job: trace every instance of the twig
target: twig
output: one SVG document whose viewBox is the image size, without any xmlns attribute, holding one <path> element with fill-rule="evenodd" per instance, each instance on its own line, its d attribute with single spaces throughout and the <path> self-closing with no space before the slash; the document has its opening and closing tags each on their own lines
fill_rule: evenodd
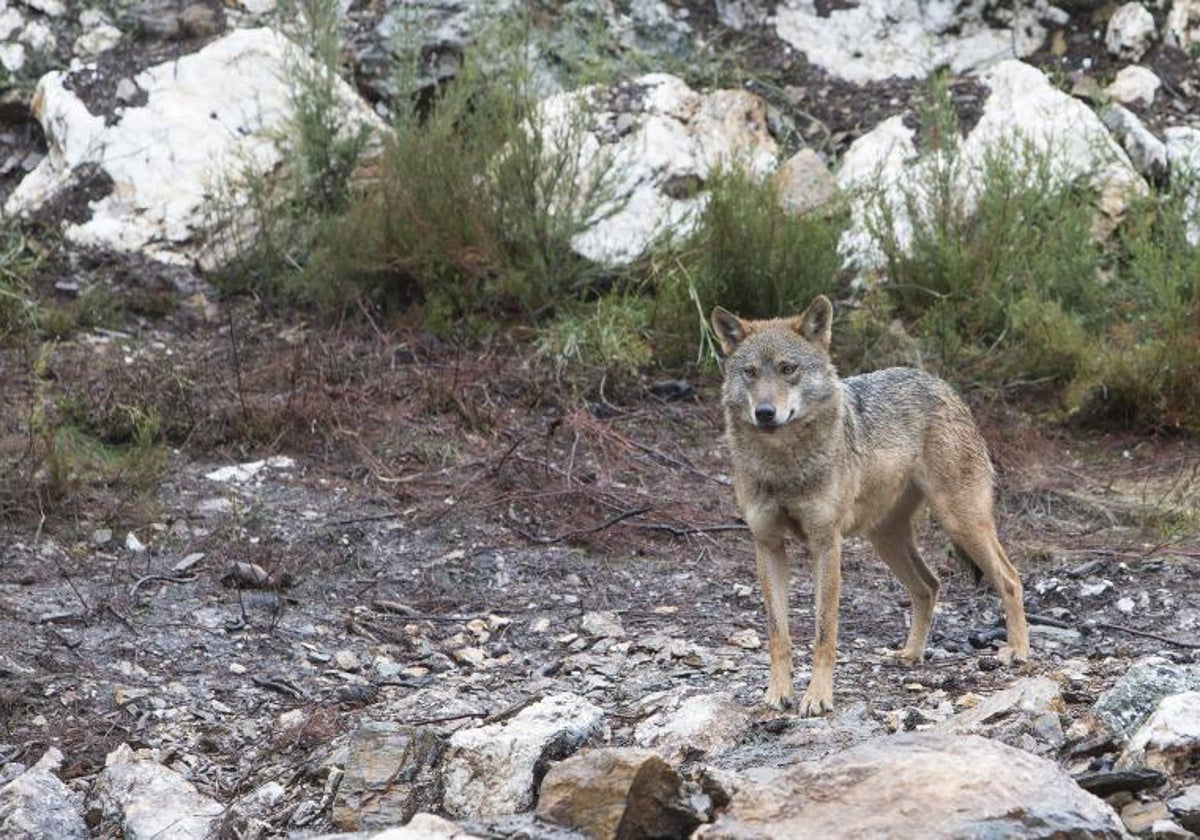
<svg viewBox="0 0 1200 840">
<path fill-rule="evenodd" d="M 386 514 L 367 515 L 337 520 L 332 520 L 325 523 L 320 527 L 326 528 L 335 527 L 359 523 L 382 521 L 398 518 L 404 516 L 405 512 L 391 512 Z"/>
<path fill-rule="evenodd" d="M 1098 622 L 1096 626 L 1102 628 L 1125 633 L 1158 641 L 1167 644 L 1186 649 L 1200 650 L 1200 643 L 1187 642 L 1166 637 L 1158 634 L 1129 627 L 1105 622 Z"/>
<path fill-rule="evenodd" d="M 157 581 L 175 583 L 191 583 L 197 580 L 197 576 L 174 576 L 166 574 L 150 574 L 139 579 L 131 586 L 129 594 L 130 598 L 135 598 L 139 589 L 144 585 L 148 583 Z"/>
<path fill-rule="evenodd" d="M 460 720 L 468 718 L 485 718 L 489 714 L 485 712 L 466 712 L 458 714 L 437 717 L 423 718 L 407 721 L 405 725 L 412 726 L 422 726 Z"/>
<path fill-rule="evenodd" d="M 663 531 L 675 536 L 683 537 L 688 535 L 734 531 L 749 531 L 749 526 L 742 523 L 737 523 L 726 525 L 687 527 L 681 528 L 667 524 L 655 523 L 629 523 L 631 527 L 647 530 Z"/>
<path fill-rule="evenodd" d="M 552 537 L 535 535 L 527 532 L 520 528 L 510 519 L 509 524 L 516 532 L 531 542 L 544 545 L 552 544 L 602 531 L 626 519 L 643 514 L 651 510 L 652 506 L 646 505 L 620 512 L 592 527 L 580 529 L 573 529 Z"/>
</svg>

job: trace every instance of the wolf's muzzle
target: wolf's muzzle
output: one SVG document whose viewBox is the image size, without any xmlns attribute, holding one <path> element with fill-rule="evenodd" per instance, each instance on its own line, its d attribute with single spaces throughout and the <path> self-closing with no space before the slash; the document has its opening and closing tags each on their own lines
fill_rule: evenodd
<svg viewBox="0 0 1200 840">
<path fill-rule="evenodd" d="M 757 403 L 754 408 L 754 415 L 756 422 L 760 425 L 774 424 L 776 417 L 776 408 L 772 403 Z"/>
</svg>

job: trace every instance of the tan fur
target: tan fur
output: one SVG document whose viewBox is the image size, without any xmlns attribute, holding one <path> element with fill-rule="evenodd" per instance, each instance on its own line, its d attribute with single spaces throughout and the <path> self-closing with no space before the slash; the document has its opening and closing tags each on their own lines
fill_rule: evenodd
<svg viewBox="0 0 1200 840">
<path fill-rule="evenodd" d="M 864 534 L 912 597 L 912 619 L 906 644 L 896 655 L 911 662 L 922 659 L 940 583 L 918 551 L 912 520 L 922 504 L 927 504 L 952 540 L 1002 596 L 1010 644 L 1000 654 L 1006 661 L 1027 659 L 1029 646 L 1020 579 L 998 540 L 993 517 L 993 473 L 984 442 L 966 407 L 945 382 L 912 369 L 895 368 L 840 381 L 828 357 L 833 306 L 820 295 L 802 315 L 785 319 L 745 321 L 718 307 L 713 313 L 713 327 L 727 355 L 723 396 L 737 502 L 754 538 L 759 579 L 766 605 L 770 668 L 766 700 L 776 707 L 790 706 L 793 698 L 791 642 L 788 619 L 789 570 L 783 541 L 789 533 L 807 544 L 813 565 L 816 623 L 811 680 L 799 706 L 807 716 L 831 710 L 841 582 L 841 540 L 844 535 Z"/>
</svg>

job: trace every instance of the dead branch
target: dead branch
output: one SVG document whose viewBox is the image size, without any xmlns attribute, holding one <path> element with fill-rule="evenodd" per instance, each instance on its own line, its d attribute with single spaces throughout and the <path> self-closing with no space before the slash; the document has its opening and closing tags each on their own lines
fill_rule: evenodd
<svg viewBox="0 0 1200 840">
<path fill-rule="evenodd" d="M 510 517 L 506 517 L 510 527 L 521 536 L 533 543 L 545 545 L 558 543 L 567 540 L 596 533 L 606 529 L 625 520 L 645 513 L 651 510 L 652 506 L 646 505 L 623 511 L 612 516 L 597 525 L 581 529 L 572 529 L 555 536 L 543 536 L 530 533 L 517 525 Z"/>
</svg>

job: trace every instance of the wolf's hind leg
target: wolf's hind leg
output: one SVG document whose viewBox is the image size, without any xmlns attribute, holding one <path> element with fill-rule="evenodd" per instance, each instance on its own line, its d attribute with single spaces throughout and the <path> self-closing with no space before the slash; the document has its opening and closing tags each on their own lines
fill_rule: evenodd
<svg viewBox="0 0 1200 840">
<path fill-rule="evenodd" d="M 1000 659 L 1006 662 L 1027 660 L 1029 656 L 1029 636 L 1023 602 L 1023 588 L 1017 571 L 1000 544 L 991 510 L 991 489 L 988 485 L 974 494 L 965 494 L 955 499 L 941 499 L 929 498 L 935 514 L 953 542 L 966 554 L 1000 596 L 1005 611 L 1008 645 L 1000 651 Z"/>
</svg>

